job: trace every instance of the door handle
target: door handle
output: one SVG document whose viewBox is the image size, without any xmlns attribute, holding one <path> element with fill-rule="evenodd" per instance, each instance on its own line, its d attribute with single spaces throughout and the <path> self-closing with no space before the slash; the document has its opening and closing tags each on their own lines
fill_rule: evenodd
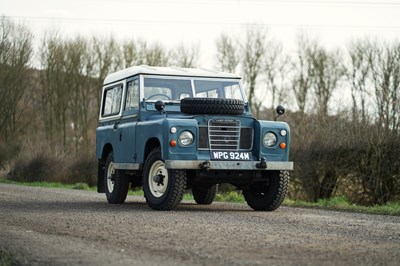
<svg viewBox="0 0 400 266">
<path fill-rule="evenodd" d="M 121 122 L 116 122 L 113 127 L 115 131 L 117 129 L 120 123 Z"/>
</svg>

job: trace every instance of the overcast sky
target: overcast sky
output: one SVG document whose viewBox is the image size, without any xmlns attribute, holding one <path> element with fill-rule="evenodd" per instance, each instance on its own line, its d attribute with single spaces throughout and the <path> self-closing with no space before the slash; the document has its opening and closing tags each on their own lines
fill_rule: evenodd
<svg viewBox="0 0 400 266">
<path fill-rule="evenodd" d="M 222 32 L 236 34 L 243 32 L 243 25 L 250 24 L 254 27 L 266 26 L 276 39 L 282 41 L 288 50 L 293 49 L 296 36 L 301 29 L 312 36 L 317 36 L 325 46 L 330 47 L 342 46 L 352 38 L 364 36 L 373 36 L 383 39 L 391 40 L 400 36 L 400 1 L 358 0 L 327 0 L 323 1 L 307 0 L 252 0 L 248 1 L 240 0 L 174 0 L 168 1 L 154 0 L 5 0 L 0 0 L 0 15 L 10 16 L 13 20 L 24 22 L 30 26 L 36 36 L 40 37 L 45 30 L 56 29 L 66 35 L 81 34 L 85 36 L 111 34 L 118 39 L 141 38 L 151 41 L 158 41 L 167 47 L 171 47 L 178 44 L 198 44 L 204 59 L 200 63 L 206 66 L 211 65 L 208 59 L 215 54 L 215 39 Z"/>
</svg>

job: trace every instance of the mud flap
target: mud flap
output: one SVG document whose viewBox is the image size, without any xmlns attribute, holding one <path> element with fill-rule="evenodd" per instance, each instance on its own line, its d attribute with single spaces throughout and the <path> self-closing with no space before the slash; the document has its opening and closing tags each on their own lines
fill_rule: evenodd
<svg viewBox="0 0 400 266">
<path fill-rule="evenodd" d="M 104 162 L 103 162 L 99 160 L 98 163 L 98 172 L 97 192 L 100 193 L 105 193 L 104 180 L 105 169 L 103 168 L 105 167 Z"/>
</svg>

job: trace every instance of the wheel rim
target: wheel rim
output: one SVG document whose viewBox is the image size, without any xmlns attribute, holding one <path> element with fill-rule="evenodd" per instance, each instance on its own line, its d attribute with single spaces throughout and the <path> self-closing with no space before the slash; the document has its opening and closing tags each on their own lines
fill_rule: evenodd
<svg viewBox="0 0 400 266">
<path fill-rule="evenodd" d="M 112 193 L 114 189 L 114 180 L 115 170 L 113 166 L 113 162 L 110 162 L 110 163 L 107 170 L 107 188 L 110 194 L 111 193 Z"/>
<path fill-rule="evenodd" d="M 165 165 L 162 161 L 158 160 L 153 163 L 150 169 L 148 177 L 148 182 L 150 191 L 153 196 L 158 198 L 163 196 L 165 193 L 167 189 L 168 185 L 168 171 L 165 167 Z M 158 176 L 160 180 L 156 180 L 155 176 Z"/>
</svg>

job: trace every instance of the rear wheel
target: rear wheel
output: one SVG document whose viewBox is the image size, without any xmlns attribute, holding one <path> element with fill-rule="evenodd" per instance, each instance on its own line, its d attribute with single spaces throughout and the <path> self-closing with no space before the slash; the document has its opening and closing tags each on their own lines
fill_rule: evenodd
<svg viewBox="0 0 400 266">
<path fill-rule="evenodd" d="M 268 173 L 268 175 L 265 180 L 259 181 L 252 184 L 247 188 L 243 190 L 243 194 L 246 201 L 249 206 L 255 210 L 260 211 L 273 211 L 279 208 L 285 197 L 288 189 L 289 177 L 289 171 L 273 171 Z"/>
<path fill-rule="evenodd" d="M 105 169 L 104 183 L 105 191 L 107 199 L 110 204 L 120 204 L 125 202 L 129 188 L 129 179 L 123 174 L 118 170 L 114 168 L 114 163 L 113 152 L 109 152 L 106 162 Z"/>
<path fill-rule="evenodd" d="M 218 186 L 217 184 L 215 185 L 196 185 L 192 187 L 192 192 L 194 199 L 195 200 L 197 204 L 202 204 L 206 205 L 211 204 L 214 200 L 218 190 Z"/>
<path fill-rule="evenodd" d="M 171 210 L 177 207 L 177 205 L 181 202 L 186 186 L 186 171 L 166 169 L 163 161 L 162 161 L 160 148 L 155 148 L 149 155 L 144 165 L 143 178 L 143 186 L 144 194 L 147 204 L 152 208 L 156 210 Z"/>
</svg>

